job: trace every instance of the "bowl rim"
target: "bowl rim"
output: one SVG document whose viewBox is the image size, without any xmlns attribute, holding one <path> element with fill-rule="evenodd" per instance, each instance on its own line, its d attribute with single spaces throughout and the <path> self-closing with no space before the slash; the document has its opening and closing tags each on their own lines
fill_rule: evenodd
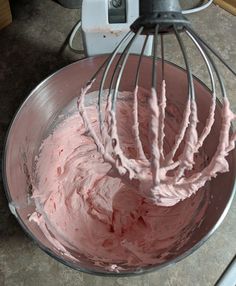
<svg viewBox="0 0 236 286">
<path fill-rule="evenodd" d="M 18 118 L 24 106 L 27 102 L 31 96 L 51 79 L 59 73 L 82 61 L 84 62 L 98 58 L 105 58 L 110 55 L 107 54 L 90 57 L 86 57 L 70 64 L 58 70 L 47 77 L 42 81 L 34 88 L 31 91 L 18 108 L 9 125 L 6 133 L 4 145 L 3 149 L 2 166 L 2 175 L 4 191 L 8 202 L 8 206 L 11 212 L 16 218 L 18 222 L 26 234 L 37 246 L 51 257 L 55 259 L 59 262 L 75 270 L 85 273 L 99 276 L 116 277 L 130 277 L 153 272 L 161 269 L 165 267 L 173 265 L 192 254 L 204 244 L 212 235 L 219 227 L 225 218 L 229 210 L 236 192 L 236 173 L 235 176 L 234 183 L 231 194 L 227 203 L 224 210 L 215 224 L 203 238 L 197 242 L 189 249 L 185 251 L 180 255 L 174 258 L 167 262 L 160 264 L 156 266 L 148 266 L 141 268 L 137 268 L 137 271 L 132 271 L 118 272 L 90 270 L 90 269 L 79 266 L 74 262 L 66 260 L 66 257 L 62 258 L 49 248 L 39 241 L 39 240 L 28 228 L 18 213 L 17 210 L 12 203 L 13 202 L 7 180 L 6 169 L 6 159 L 8 151 L 8 141 L 12 126 L 14 125 L 14 123 Z M 194 80 L 202 85 L 206 90 L 211 91 L 200 79 L 193 75 Z M 166 63 L 171 65 L 185 72 L 186 70 L 178 65 L 172 62 L 165 60 Z M 236 148 L 232 152 L 233 152 L 234 159 L 236 162 Z M 131 54 L 130 57 L 137 57 L 137 55 Z M 143 56 L 146 58 L 151 58 L 147 56 Z M 218 98 L 218 104 L 221 104 Z"/>
</svg>

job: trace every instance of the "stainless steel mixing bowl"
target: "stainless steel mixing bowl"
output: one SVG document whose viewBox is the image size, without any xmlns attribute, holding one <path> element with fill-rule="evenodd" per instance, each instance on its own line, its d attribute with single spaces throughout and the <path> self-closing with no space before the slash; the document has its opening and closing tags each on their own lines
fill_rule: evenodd
<svg viewBox="0 0 236 286">
<path fill-rule="evenodd" d="M 109 275 L 110 271 L 93 264 L 85 257 L 81 256 L 79 262 L 66 257 L 53 247 L 35 223 L 29 222 L 28 217 L 35 209 L 34 201 L 30 199 L 35 155 L 37 155 L 42 140 L 51 130 L 57 120 L 59 115 L 64 112 L 73 100 L 79 93 L 81 88 L 99 67 L 104 60 L 104 56 L 99 56 L 78 61 L 60 70 L 45 80 L 32 91 L 19 110 L 12 123 L 7 138 L 5 149 L 3 174 L 6 193 L 8 198 L 10 210 L 15 216 L 26 233 L 48 254 L 62 263 L 75 269 L 94 274 Z M 233 198 L 236 168 L 236 151 L 227 156 L 231 172 L 220 175 L 209 183 L 210 195 L 203 221 L 195 227 L 186 244 L 178 249 L 163 261 L 156 265 L 148 265 L 140 269 L 130 267 L 119 273 L 111 273 L 115 275 L 131 275 L 155 270 L 180 260 L 190 254 L 206 241 L 221 223 L 228 211 Z M 167 94 L 183 101 L 183 95 L 187 93 L 186 75 L 184 70 L 170 63 L 166 63 L 165 74 L 167 85 Z M 210 92 L 199 80 L 195 79 L 195 84 L 200 121 L 205 122 L 209 102 L 211 98 Z M 221 120 L 220 114 L 221 107 L 218 102 L 216 113 L 216 121 L 207 142 L 206 149 L 210 157 L 216 149 Z M 121 90 L 133 90 L 133 83 L 134 77 L 133 68 L 137 63 L 137 56 L 130 56 L 121 86 Z M 140 76 L 140 85 L 145 88 L 150 88 L 151 59 L 144 58 Z M 98 90 L 99 78 L 92 89 Z"/>
</svg>

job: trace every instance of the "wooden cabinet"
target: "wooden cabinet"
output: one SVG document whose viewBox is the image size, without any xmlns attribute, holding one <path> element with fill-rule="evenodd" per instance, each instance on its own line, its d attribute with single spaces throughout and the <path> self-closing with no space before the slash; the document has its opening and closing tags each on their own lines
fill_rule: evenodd
<svg viewBox="0 0 236 286">
<path fill-rule="evenodd" d="M 4 28 L 5 27 L 11 23 L 12 21 L 11 9 L 10 8 L 9 0 L 0 0 L 0 29 Z"/>
<path fill-rule="evenodd" d="M 220 6 L 221 7 L 234 15 L 236 15 L 236 0 L 214 0 L 214 3 Z"/>
</svg>

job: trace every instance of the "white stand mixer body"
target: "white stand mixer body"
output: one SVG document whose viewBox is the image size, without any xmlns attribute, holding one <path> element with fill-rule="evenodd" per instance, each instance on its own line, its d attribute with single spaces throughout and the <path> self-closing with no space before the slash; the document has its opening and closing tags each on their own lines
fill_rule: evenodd
<svg viewBox="0 0 236 286">
<path fill-rule="evenodd" d="M 111 53 L 116 47 L 122 39 L 130 30 L 130 26 L 139 16 L 139 1 L 135 0 L 87 0 L 82 2 L 82 14 L 81 18 L 82 24 L 82 32 L 85 51 L 87 56 L 91 56 Z M 138 38 L 131 49 L 131 53 L 140 54 L 144 40 L 144 36 Z M 149 37 L 145 51 L 145 55 L 151 55 L 152 51 L 152 37 Z"/>
</svg>

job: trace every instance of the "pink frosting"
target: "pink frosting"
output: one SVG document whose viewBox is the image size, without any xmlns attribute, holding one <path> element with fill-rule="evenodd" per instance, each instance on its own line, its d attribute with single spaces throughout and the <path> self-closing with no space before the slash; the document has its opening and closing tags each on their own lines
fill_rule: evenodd
<svg viewBox="0 0 236 286">
<path fill-rule="evenodd" d="M 103 125 L 100 129 L 95 106 L 84 107 L 85 94 L 90 87 L 84 90 L 78 103 L 79 112 L 64 120 L 42 144 L 36 166 L 37 179 L 32 193 L 36 204 L 36 212 L 31 215 L 30 220 L 36 222 L 50 242 L 58 249 L 71 258 L 79 259 L 74 253 L 82 253 L 91 259 L 96 265 L 109 266 L 111 271 L 118 271 L 119 267 L 134 266 L 141 266 L 163 262 L 171 253 L 185 245 L 197 225 L 202 221 L 208 200 L 205 183 L 218 173 L 228 171 L 227 153 L 234 148 L 235 134 L 229 139 L 230 122 L 236 118 L 230 110 L 227 98 L 224 99 L 222 111 L 222 127 L 217 151 L 209 163 L 205 158 L 204 148 L 200 148 L 209 132 L 213 123 L 215 104 L 213 100 L 205 127 L 199 137 L 196 131 L 197 119 L 197 106 L 192 100 L 187 100 L 184 115 L 170 99 L 166 104 L 165 85 L 163 81 L 162 86 L 162 95 L 158 99 L 155 89 L 150 93 L 137 87 L 134 94 L 126 92 L 120 94 L 116 106 L 116 112 L 112 111 L 109 104 L 102 109 L 105 113 Z M 185 132 L 179 130 L 180 125 Z"/>
</svg>

